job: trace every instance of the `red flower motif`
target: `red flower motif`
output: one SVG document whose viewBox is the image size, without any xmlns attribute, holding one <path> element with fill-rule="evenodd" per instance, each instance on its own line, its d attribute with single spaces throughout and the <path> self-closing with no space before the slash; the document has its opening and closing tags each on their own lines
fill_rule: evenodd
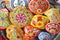
<svg viewBox="0 0 60 40">
<path fill-rule="evenodd" d="M 16 16 L 16 20 L 19 22 L 23 22 L 22 23 L 26 21 L 26 16 L 23 14 L 19 14 Z"/>
<path fill-rule="evenodd" d="M 42 21 L 42 17 L 40 15 L 38 18 L 38 21 Z"/>
<path fill-rule="evenodd" d="M 34 37 L 38 36 L 39 32 L 40 34 L 40 29 L 36 28 L 35 29 L 32 25 L 28 24 L 27 24 L 24 29 L 25 36 L 26 36 L 32 39 L 32 38 L 36 38 Z"/>
<path fill-rule="evenodd" d="M 17 36 L 18 40 L 20 37 L 21 36 Z"/>
</svg>

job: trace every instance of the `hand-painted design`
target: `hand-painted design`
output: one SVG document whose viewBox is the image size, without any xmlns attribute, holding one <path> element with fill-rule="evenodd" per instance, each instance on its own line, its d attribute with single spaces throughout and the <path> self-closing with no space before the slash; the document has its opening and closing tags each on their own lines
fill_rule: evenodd
<svg viewBox="0 0 60 40">
<path fill-rule="evenodd" d="M 39 40 L 52 40 L 52 38 L 50 34 L 46 32 L 41 32 L 38 36 Z"/>
<path fill-rule="evenodd" d="M 2 16 L 1 20 L 4 21 L 5 20 Z"/>
<path fill-rule="evenodd" d="M 10 1 L 8 0 L 4 0 L 2 3 L 3 7 L 5 7 L 9 8 L 10 6 Z"/>
<path fill-rule="evenodd" d="M 52 22 L 53 23 L 48 23 L 45 27 L 48 32 L 55 35 L 56 34 L 58 34 L 60 30 L 60 25 L 56 23 Z"/>
<path fill-rule="evenodd" d="M 10 25 L 6 30 L 7 36 L 9 39 L 10 40 L 23 40 L 23 33 L 21 29 L 13 25 Z M 17 30 L 18 30 L 18 31 L 17 32 Z"/>
<path fill-rule="evenodd" d="M 7 9 L 0 9 L 0 29 L 4 29 L 11 24 L 10 23 L 10 22 L 8 18 L 8 13 Z"/>
<path fill-rule="evenodd" d="M 34 27 L 36 27 L 40 29 L 44 29 L 45 24 L 49 22 L 49 19 L 45 16 L 40 15 L 36 15 L 32 18 L 31 25 Z"/>
<path fill-rule="evenodd" d="M 34 37 L 30 37 L 26 36 L 28 34 L 24 34 L 25 39 L 28 40 L 34 40 Z"/>
<path fill-rule="evenodd" d="M 6 8 L 4 8 L 2 9 L 0 10 L 6 13 L 8 13 L 8 10 Z"/>
<path fill-rule="evenodd" d="M 21 6 L 20 7 L 16 7 L 12 13 L 10 13 L 10 20 L 12 23 L 13 24 L 20 26 L 18 27 L 24 27 L 27 23 L 28 25 L 31 20 L 33 16 L 31 12 L 27 11 L 27 9 L 25 7 Z M 18 9 L 18 10 L 17 11 L 17 9 Z M 13 17 L 13 15 L 14 15 L 14 16 Z"/>
<path fill-rule="evenodd" d="M 29 0 L 10 0 L 10 7 L 15 8 L 13 7 L 19 6 L 23 6 L 27 7 L 29 2 L 31 1 Z"/>
<path fill-rule="evenodd" d="M 10 3 L 11 1 L 10 7 L 14 7 L 14 1 L 16 0 L 10 0 Z"/>
<path fill-rule="evenodd" d="M 42 17 L 40 15 L 38 18 L 38 21 L 42 21 Z"/>
<path fill-rule="evenodd" d="M 50 8 L 50 5 L 48 1 L 46 0 L 31 0 L 29 4 L 29 9 L 35 14 L 43 14 L 44 12 Z"/>
<path fill-rule="evenodd" d="M 19 22 L 23 22 L 22 23 L 26 21 L 26 16 L 23 14 L 19 14 L 16 16 L 16 20 Z"/>
<path fill-rule="evenodd" d="M 60 21 L 60 17 L 59 10 L 55 8 L 51 8 L 50 10 L 46 11 L 45 15 L 47 15 L 51 22 L 53 22 L 60 23 L 59 19 Z"/>
<path fill-rule="evenodd" d="M 36 37 L 36 35 L 37 37 L 40 32 L 40 29 L 34 28 L 32 25 L 28 24 L 27 24 L 24 29 L 25 35 L 27 39 L 32 39 Z"/>
<path fill-rule="evenodd" d="M 12 40 L 20 40 L 20 36 L 18 35 L 21 35 L 15 32 L 17 31 L 12 31 L 11 36 Z M 21 38 L 21 40 L 22 40 L 22 39 Z"/>
<path fill-rule="evenodd" d="M 25 6 L 25 2 L 22 0 L 14 0 L 14 6 Z M 11 1 L 12 1 L 13 0 L 11 0 Z"/>
<path fill-rule="evenodd" d="M 0 5 L 0 8 L 5 8 L 5 4 L 3 0 Z"/>
</svg>

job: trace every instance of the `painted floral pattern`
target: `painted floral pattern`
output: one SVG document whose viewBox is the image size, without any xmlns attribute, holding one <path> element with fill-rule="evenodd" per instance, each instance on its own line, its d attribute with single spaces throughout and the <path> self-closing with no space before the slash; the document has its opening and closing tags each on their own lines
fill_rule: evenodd
<svg viewBox="0 0 60 40">
<path fill-rule="evenodd" d="M 32 0 L 31 2 L 30 0 L 29 7 L 30 11 L 34 13 L 35 14 L 42 14 L 51 7 L 50 6 L 50 5 L 48 1 L 46 0 Z"/>
<path fill-rule="evenodd" d="M 14 13 L 10 13 L 10 21 L 14 24 L 22 27 L 29 23 L 31 21 L 32 17 L 33 17 L 31 12 L 27 11 L 28 10 L 24 7 L 19 6 L 21 7 L 16 7 L 13 12 Z M 17 9 L 18 9 L 18 10 L 17 11 Z"/>
<path fill-rule="evenodd" d="M 31 25 L 34 27 L 36 27 L 40 29 L 44 29 L 45 24 L 49 22 L 49 19 L 45 16 L 40 15 L 36 15 L 32 18 Z"/>
<path fill-rule="evenodd" d="M 25 35 L 25 36 L 27 39 L 31 39 L 31 40 L 38 36 L 39 32 L 40 34 L 40 29 L 34 28 L 32 25 L 28 24 L 27 24 L 24 29 Z"/>
<path fill-rule="evenodd" d="M 0 12 L 0 28 L 5 28 L 10 25 L 10 22 L 8 18 L 8 14 L 7 9 L 1 9 Z M 4 12 L 4 10 L 5 10 L 5 11 Z"/>
<path fill-rule="evenodd" d="M 60 30 L 60 25 L 56 23 L 52 22 L 47 24 L 46 25 L 45 27 L 48 32 L 55 35 L 56 34 L 58 34 Z"/>
<path fill-rule="evenodd" d="M 55 8 L 52 8 L 45 12 L 45 15 L 48 16 L 48 17 L 52 23 L 53 22 L 60 23 L 60 18 L 59 9 Z"/>
<path fill-rule="evenodd" d="M 26 21 L 26 16 L 23 14 L 19 14 L 16 16 L 16 20 L 19 22 L 23 22 L 22 23 Z"/>
<path fill-rule="evenodd" d="M 23 34 L 22 30 L 15 26 L 16 25 L 11 25 L 7 28 L 6 33 L 7 31 L 7 38 L 9 38 L 11 40 L 23 40 L 23 35 L 21 34 Z M 17 31 L 18 30 L 20 31 Z"/>
</svg>

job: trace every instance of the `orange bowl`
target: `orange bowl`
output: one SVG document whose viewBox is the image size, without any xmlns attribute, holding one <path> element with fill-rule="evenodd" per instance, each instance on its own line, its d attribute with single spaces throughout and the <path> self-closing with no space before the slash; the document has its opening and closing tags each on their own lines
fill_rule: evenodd
<svg viewBox="0 0 60 40">
<path fill-rule="evenodd" d="M 35 14 L 44 14 L 44 12 L 48 10 L 50 7 L 50 5 L 48 1 L 46 0 L 31 0 L 29 4 L 29 8 L 31 12 L 33 12 Z"/>
</svg>

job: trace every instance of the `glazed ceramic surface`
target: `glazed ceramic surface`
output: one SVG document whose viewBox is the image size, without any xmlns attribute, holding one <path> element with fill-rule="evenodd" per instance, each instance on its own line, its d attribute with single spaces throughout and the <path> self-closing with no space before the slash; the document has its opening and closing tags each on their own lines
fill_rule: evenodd
<svg viewBox="0 0 60 40">
<path fill-rule="evenodd" d="M 19 6 L 23 6 L 28 7 L 28 5 L 30 1 L 31 0 L 10 0 L 10 7 L 15 8 L 13 7 Z"/>
<path fill-rule="evenodd" d="M 60 23 L 60 17 L 59 10 L 56 8 L 52 8 L 45 12 L 45 15 L 48 16 L 48 17 L 52 23 L 53 22 Z"/>
<path fill-rule="evenodd" d="M 10 25 L 10 22 L 8 16 L 8 10 L 4 8 L 5 9 L 0 9 L 0 29 L 3 29 L 8 28 L 6 27 Z"/>
<path fill-rule="evenodd" d="M 27 24 L 24 29 L 24 33 L 26 34 L 24 34 L 26 39 L 28 40 L 32 40 L 36 37 L 37 37 L 40 32 L 40 29 L 34 28 L 32 25 L 28 24 Z"/>
<path fill-rule="evenodd" d="M 50 8 L 50 4 L 49 4 L 48 0 L 31 0 L 29 4 L 29 7 L 30 11 L 34 13 L 35 14 L 44 14 L 44 12 L 48 10 Z"/>
<path fill-rule="evenodd" d="M 27 9 L 25 7 L 21 6 L 20 7 L 16 7 L 13 11 L 13 12 L 10 13 L 10 21 L 14 24 L 20 27 L 22 27 L 29 23 L 30 23 L 30 22 L 32 18 L 33 17 L 31 12 L 27 11 Z"/>
<path fill-rule="evenodd" d="M 6 30 L 7 36 L 8 39 L 11 40 L 23 40 L 23 31 L 18 27 L 14 25 L 10 25 Z"/>
<path fill-rule="evenodd" d="M 55 35 L 59 33 L 60 31 L 60 25 L 56 23 L 52 22 L 51 22 L 47 24 L 46 25 L 45 27 L 48 32 Z"/>
<path fill-rule="evenodd" d="M 51 40 L 51 37 L 49 33 L 45 32 L 41 32 L 38 36 L 39 40 Z"/>
<path fill-rule="evenodd" d="M 40 29 L 44 29 L 45 24 L 49 22 L 49 21 L 48 17 L 41 15 L 35 15 L 32 19 L 31 24 L 32 26 Z"/>
</svg>

